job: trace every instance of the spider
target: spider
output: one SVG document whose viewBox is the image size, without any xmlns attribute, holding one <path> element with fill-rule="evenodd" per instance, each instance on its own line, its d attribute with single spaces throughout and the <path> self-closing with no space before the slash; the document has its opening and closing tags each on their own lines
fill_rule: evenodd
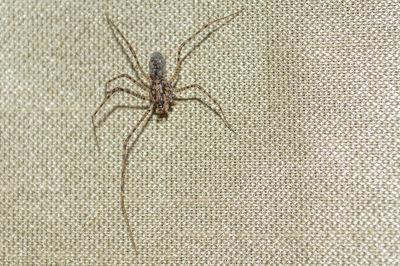
<svg viewBox="0 0 400 266">
<path fill-rule="evenodd" d="M 173 75 L 170 80 L 166 80 L 164 77 L 166 63 L 164 58 L 161 53 L 155 52 L 151 54 L 149 62 L 149 74 L 146 73 L 141 66 L 135 51 L 119 29 L 106 13 L 107 21 L 112 27 L 122 38 L 132 54 L 136 62 L 138 68 L 140 72 L 150 85 L 144 83 L 136 80 L 128 74 L 121 74 L 107 81 L 105 85 L 105 97 L 103 101 L 98 107 L 92 116 L 92 123 L 97 145 L 99 148 L 99 144 L 94 121 L 95 117 L 98 112 L 111 97 L 114 93 L 123 92 L 144 100 L 150 101 L 149 107 L 124 141 L 123 146 L 121 180 L 120 195 L 123 214 L 134 250 L 138 254 L 137 250 L 127 213 L 124 200 L 124 190 L 125 180 L 124 176 L 127 156 L 127 145 L 133 134 L 148 115 L 152 111 L 159 115 L 167 115 L 175 97 L 175 94 L 192 88 L 196 88 L 209 97 L 218 107 L 228 128 L 233 131 L 218 101 L 211 96 L 202 86 L 195 84 L 180 88 L 176 88 L 173 83 L 176 79 L 181 67 L 181 52 L 184 46 L 193 39 L 201 32 L 214 23 L 237 15 L 244 10 L 240 10 L 225 17 L 221 17 L 209 22 L 188 38 L 179 46 L 177 54 L 177 64 Z M 112 90 L 108 90 L 111 82 L 122 78 L 126 78 L 139 87 L 148 93 L 148 97 L 143 95 L 121 87 L 116 87 Z"/>
</svg>

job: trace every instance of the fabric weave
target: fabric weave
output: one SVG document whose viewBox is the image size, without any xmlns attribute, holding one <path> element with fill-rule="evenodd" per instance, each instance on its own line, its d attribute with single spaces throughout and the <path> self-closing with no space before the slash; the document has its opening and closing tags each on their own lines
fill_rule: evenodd
<svg viewBox="0 0 400 266">
<path fill-rule="evenodd" d="M 42 264 L 201 264 L 399 264 L 400 207 L 399 142 L 400 7 L 396 1 L 314 1 L 303 3 L 295 1 L 108 1 L 3 1 L 0 7 L 0 265 Z M 126 171 L 126 204 L 140 255 L 135 256 L 121 211 L 119 193 L 123 141 L 145 111 L 149 103 L 124 95 L 115 96 L 95 119 L 100 140 L 100 151 L 96 146 L 91 125 L 91 116 L 104 97 L 104 82 L 122 73 L 135 75 L 137 69 L 128 49 L 106 22 L 105 13 L 109 15 L 131 43 L 147 72 L 150 53 L 160 51 L 166 59 L 167 78 L 173 74 L 178 46 L 208 21 L 234 12 L 242 8 L 246 11 L 229 21 L 210 27 L 183 50 L 184 59 L 177 87 L 199 83 L 219 101 L 236 134 L 228 129 L 213 102 L 195 89 L 178 95 L 189 100 L 176 101 L 167 119 L 154 116 L 143 124 L 133 138 Z M 126 80 L 118 80 L 113 85 L 141 91 Z"/>
</svg>

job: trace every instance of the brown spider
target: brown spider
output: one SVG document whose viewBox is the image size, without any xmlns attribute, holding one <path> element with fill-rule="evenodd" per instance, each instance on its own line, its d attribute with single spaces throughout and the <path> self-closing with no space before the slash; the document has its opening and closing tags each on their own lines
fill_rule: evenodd
<svg viewBox="0 0 400 266">
<path fill-rule="evenodd" d="M 124 185 L 125 183 L 124 176 L 127 154 L 127 145 L 133 133 L 140 125 L 149 113 L 154 110 L 156 114 L 163 115 L 167 115 L 175 97 L 175 93 L 181 92 L 191 88 L 196 88 L 208 96 L 218 107 L 228 128 L 233 131 L 225 116 L 220 104 L 203 88 L 199 85 L 195 84 L 179 88 L 173 87 L 172 83 L 176 80 L 181 64 L 181 52 L 183 47 L 209 26 L 214 23 L 236 15 L 243 10 L 239 11 L 224 17 L 213 20 L 206 24 L 199 30 L 181 44 L 178 49 L 177 56 L 177 63 L 174 74 L 170 80 L 163 79 L 163 75 L 165 71 L 165 60 L 160 52 L 152 52 L 149 63 L 149 75 L 144 71 L 139 63 L 136 53 L 126 38 L 110 18 L 106 15 L 107 20 L 123 39 L 134 57 L 140 72 L 151 85 L 150 86 L 136 80 L 127 74 L 121 74 L 107 81 L 105 85 L 105 97 L 103 101 L 99 106 L 92 116 L 93 129 L 97 145 L 99 141 L 96 132 L 94 121 L 95 116 L 102 107 L 110 98 L 114 94 L 118 92 L 124 92 L 141 99 L 151 101 L 147 110 L 125 140 L 123 144 L 122 169 L 121 176 L 121 187 L 120 191 L 121 205 L 124 217 L 134 249 L 137 255 L 137 249 L 126 210 L 124 200 Z M 109 83 L 121 78 L 127 78 L 145 91 L 149 92 L 149 96 L 145 96 L 124 88 L 117 87 L 108 92 Z"/>
</svg>

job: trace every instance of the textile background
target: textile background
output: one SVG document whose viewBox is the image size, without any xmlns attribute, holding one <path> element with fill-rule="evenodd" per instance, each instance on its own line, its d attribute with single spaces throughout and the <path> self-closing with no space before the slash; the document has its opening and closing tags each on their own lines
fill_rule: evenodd
<svg viewBox="0 0 400 266">
<path fill-rule="evenodd" d="M 399 158 L 400 7 L 397 1 L 239 1 L 50 1 L 6 1 L 0 5 L 0 264 L 56 264 L 265 263 L 275 264 L 300 263 L 399 264 L 400 207 Z M 193 89 L 178 96 L 192 100 L 177 100 L 167 119 L 153 116 L 141 126 L 132 139 L 126 174 L 126 203 L 139 251 L 138 257 L 133 251 L 121 210 L 119 191 L 123 141 L 145 111 L 149 103 L 124 95 L 115 96 L 97 116 L 96 125 L 101 147 L 98 151 L 92 131 L 91 116 L 104 97 L 104 82 L 122 73 L 128 73 L 135 77 L 135 65 L 126 46 L 107 23 L 105 17 L 107 12 L 132 44 L 146 72 L 149 54 L 159 50 L 167 60 L 167 78 L 173 74 L 178 45 L 208 21 L 234 12 L 245 7 L 244 12 L 233 19 L 209 28 L 186 47 L 178 87 L 199 83 L 220 102 L 236 133 L 228 129 L 213 102 Z M 141 91 L 126 80 L 118 80 L 113 85 Z"/>
</svg>

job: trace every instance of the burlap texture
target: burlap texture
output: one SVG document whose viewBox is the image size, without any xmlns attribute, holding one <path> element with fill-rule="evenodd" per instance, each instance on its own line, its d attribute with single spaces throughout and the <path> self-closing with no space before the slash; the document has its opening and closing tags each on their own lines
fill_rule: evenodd
<svg viewBox="0 0 400 266">
<path fill-rule="evenodd" d="M 3 1 L 0 5 L 0 186 L 0 264 L 97 264 L 226 263 L 395 264 L 399 264 L 399 215 L 400 208 L 399 159 L 400 4 L 396 1 L 315 1 L 304 3 L 293 1 L 213 1 L 130 1 L 117 2 L 65 1 Z M 132 43 L 145 70 L 150 53 L 159 50 L 167 59 L 168 78 L 172 75 L 179 44 L 211 19 L 226 15 L 245 7 L 245 12 L 230 21 L 210 28 L 184 49 L 184 59 L 178 86 L 200 83 L 220 102 L 236 133 L 229 132 L 212 101 L 194 90 L 179 95 L 200 100 L 177 101 L 167 120 L 154 116 L 138 130 L 133 139 L 127 166 L 126 203 L 140 254 L 135 257 L 121 211 L 119 198 L 122 142 L 144 112 L 148 102 L 121 95 L 114 97 L 96 118 L 101 150 L 97 150 L 91 126 L 91 115 L 102 100 L 105 81 L 121 73 L 136 75 L 128 57 L 129 50 L 113 33 L 105 18 L 107 12 Z M 117 81 L 115 85 L 141 90 L 125 81 Z"/>
</svg>

